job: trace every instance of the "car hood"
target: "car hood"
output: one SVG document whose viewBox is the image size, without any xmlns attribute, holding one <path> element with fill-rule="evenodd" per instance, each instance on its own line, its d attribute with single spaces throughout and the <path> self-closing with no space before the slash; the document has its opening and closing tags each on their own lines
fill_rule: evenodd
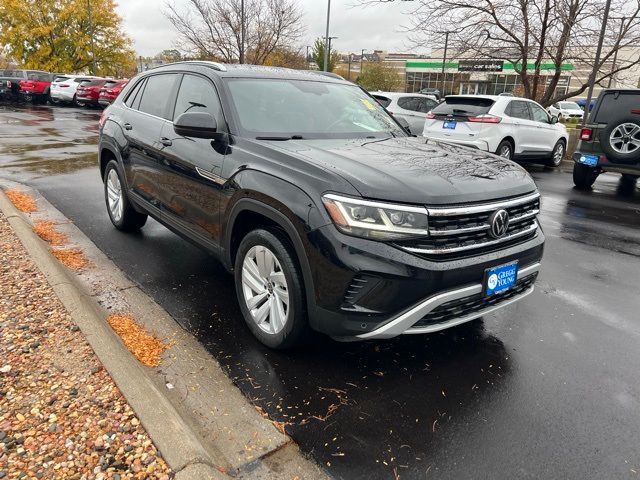
<svg viewBox="0 0 640 480">
<path fill-rule="evenodd" d="M 426 140 L 422 138 L 405 137 L 382 140 L 293 140 L 285 142 L 268 142 L 270 146 L 335 173 L 344 178 L 365 198 L 416 204 L 450 204 L 486 201 L 529 193 L 536 190 L 535 184 L 528 173 L 516 163 L 479 150 Z"/>
</svg>

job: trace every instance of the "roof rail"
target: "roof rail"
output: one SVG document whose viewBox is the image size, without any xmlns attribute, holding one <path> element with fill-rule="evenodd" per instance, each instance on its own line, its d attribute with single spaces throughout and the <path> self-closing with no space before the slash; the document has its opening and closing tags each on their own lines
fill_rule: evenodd
<svg viewBox="0 0 640 480">
<path fill-rule="evenodd" d="M 227 70 L 226 65 L 218 62 L 203 60 L 185 60 L 183 61 L 174 62 L 157 66 L 160 67 L 168 65 L 183 64 L 196 64 L 207 65 L 217 71 L 226 72 Z M 153 67 L 156 68 L 158 67 Z"/>
</svg>

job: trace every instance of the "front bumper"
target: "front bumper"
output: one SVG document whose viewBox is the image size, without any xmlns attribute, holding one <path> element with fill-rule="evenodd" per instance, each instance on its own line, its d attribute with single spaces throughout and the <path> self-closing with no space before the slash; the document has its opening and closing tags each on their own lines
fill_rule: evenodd
<svg viewBox="0 0 640 480">
<path fill-rule="evenodd" d="M 544 235 L 540 227 L 532 238 L 484 253 L 464 255 L 458 258 L 446 260 L 436 260 L 408 252 L 389 244 L 343 235 L 331 224 L 309 233 L 308 239 L 311 246 L 306 255 L 310 260 L 314 285 L 313 297 L 308 306 L 310 323 L 313 328 L 337 339 L 356 340 L 390 338 L 403 334 L 436 332 L 475 319 L 527 296 L 533 290 L 532 285 L 539 269 L 544 247 Z M 473 297 L 481 293 L 485 270 L 517 260 L 519 267 L 518 281 L 528 279 L 531 285 L 508 298 L 485 305 L 482 300 Z M 461 314 L 452 316 L 450 311 L 442 312 L 442 308 L 448 308 L 448 303 L 460 299 L 474 304 L 461 305 Z M 434 315 L 443 320 L 432 321 Z"/>
</svg>

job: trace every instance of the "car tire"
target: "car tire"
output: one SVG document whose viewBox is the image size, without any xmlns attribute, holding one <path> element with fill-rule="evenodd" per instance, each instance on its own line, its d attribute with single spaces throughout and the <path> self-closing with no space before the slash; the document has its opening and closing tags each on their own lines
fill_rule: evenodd
<svg viewBox="0 0 640 480">
<path fill-rule="evenodd" d="M 495 153 L 499 156 L 506 159 L 511 160 L 513 159 L 514 151 L 514 147 L 511 141 L 507 140 L 503 140 L 499 145 Z"/>
<path fill-rule="evenodd" d="M 105 201 L 109 217 L 113 225 L 119 230 L 128 232 L 137 231 L 145 225 L 148 215 L 136 211 L 131 204 L 127 196 L 119 169 L 118 164 L 115 160 L 111 160 L 106 166 L 104 174 L 104 189 Z"/>
<path fill-rule="evenodd" d="M 637 180 L 638 182 L 638 176 L 626 174 L 622 174 L 617 190 L 618 195 L 627 197 L 629 196 L 633 196 L 636 190 Z"/>
<path fill-rule="evenodd" d="M 302 343 L 309 332 L 303 281 L 295 252 L 288 239 L 280 230 L 257 229 L 247 234 L 240 243 L 235 261 L 235 285 L 238 300 L 242 314 L 250 330 L 259 341 L 268 347 L 275 349 L 287 349 Z"/>
<path fill-rule="evenodd" d="M 78 101 L 76 95 L 74 94 L 72 101 L 72 105 L 78 107 L 84 107 L 86 103 Z"/>
<path fill-rule="evenodd" d="M 578 189 L 583 190 L 590 190 L 599 174 L 599 172 L 595 169 L 586 165 L 578 163 L 574 163 L 573 178 L 574 184 Z"/>
<path fill-rule="evenodd" d="M 609 123 L 603 130 L 600 136 L 601 147 L 606 156 L 610 161 L 619 162 L 635 162 L 640 161 L 640 120 L 636 116 L 632 117 L 623 117 Z"/>
<path fill-rule="evenodd" d="M 559 140 L 554 147 L 550 158 L 547 163 L 548 166 L 555 168 L 559 167 L 563 160 L 566 152 L 566 146 L 564 140 Z"/>
<path fill-rule="evenodd" d="M 54 98 L 50 96 L 48 100 L 51 105 L 58 105 L 62 102 L 58 99 Z"/>
</svg>

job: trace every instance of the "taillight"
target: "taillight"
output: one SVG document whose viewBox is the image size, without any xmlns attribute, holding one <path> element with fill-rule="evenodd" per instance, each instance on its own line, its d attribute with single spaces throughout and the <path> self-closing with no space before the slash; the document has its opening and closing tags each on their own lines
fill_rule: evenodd
<svg viewBox="0 0 640 480">
<path fill-rule="evenodd" d="M 426 119 L 435 119 L 436 117 L 435 113 L 434 115 L 430 110 L 426 115 Z"/>
<path fill-rule="evenodd" d="M 60 84 L 57 86 L 62 87 L 66 87 L 64 88 L 71 86 L 68 84 Z"/>
<path fill-rule="evenodd" d="M 593 130 L 590 128 L 583 128 L 581 129 L 580 138 L 581 140 L 588 141 L 592 140 Z"/>
<path fill-rule="evenodd" d="M 631 112 L 633 114 L 640 114 L 640 109 L 632 109 Z"/>
<path fill-rule="evenodd" d="M 498 116 L 487 114 L 483 114 L 483 115 L 468 117 L 467 121 L 477 123 L 485 123 L 496 124 L 501 122 L 502 118 Z"/>
</svg>

